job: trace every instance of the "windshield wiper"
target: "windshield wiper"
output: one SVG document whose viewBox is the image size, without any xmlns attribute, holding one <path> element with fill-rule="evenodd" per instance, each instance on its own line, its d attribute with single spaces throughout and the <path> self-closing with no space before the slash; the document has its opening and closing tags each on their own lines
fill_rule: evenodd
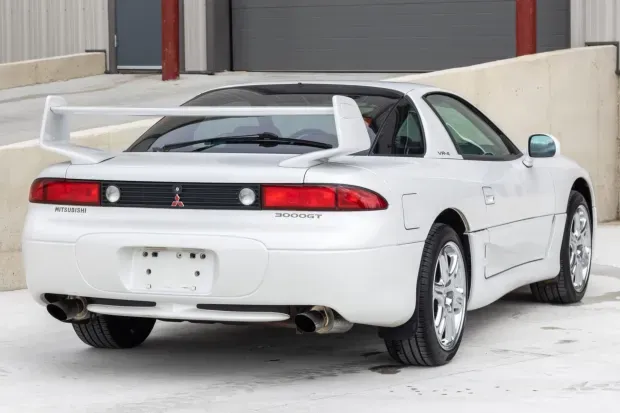
<svg viewBox="0 0 620 413">
<path fill-rule="evenodd" d="M 292 145 L 313 147 L 323 149 L 331 149 L 333 146 L 329 144 L 307 140 L 283 138 L 271 133 L 266 132 L 257 134 L 229 136 L 176 143 L 154 148 L 153 150 L 159 152 L 163 151 L 166 152 L 172 150 L 204 143 L 205 146 L 196 149 L 192 152 L 202 151 L 221 144 L 250 144 L 254 143 L 263 146 L 271 147 L 279 145 Z"/>
</svg>

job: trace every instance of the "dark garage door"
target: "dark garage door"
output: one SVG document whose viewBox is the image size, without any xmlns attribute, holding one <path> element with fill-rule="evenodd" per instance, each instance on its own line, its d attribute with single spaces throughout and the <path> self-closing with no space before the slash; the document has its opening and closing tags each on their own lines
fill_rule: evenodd
<svg viewBox="0 0 620 413">
<path fill-rule="evenodd" d="M 436 70 L 474 64 L 515 56 L 515 0 L 238 0 L 231 0 L 232 22 L 233 70 L 270 71 L 418 71 Z M 570 47 L 569 0 L 538 1 L 538 51 L 544 51 Z"/>
<path fill-rule="evenodd" d="M 160 40 L 162 35 L 161 26 L 161 5 L 151 0 L 124 0 L 115 2 L 117 47 L 117 69 L 161 69 L 162 49 Z"/>
</svg>

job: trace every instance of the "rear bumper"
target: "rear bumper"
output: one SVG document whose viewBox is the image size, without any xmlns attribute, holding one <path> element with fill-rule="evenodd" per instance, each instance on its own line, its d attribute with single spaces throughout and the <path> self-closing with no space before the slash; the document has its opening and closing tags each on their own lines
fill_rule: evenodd
<svg viewBox="0 0 620 413">
<path fill-rule="evenodd" d="M 102 299 L 142 301 L 156 303 L 150 307 L 125 307 L 110 305 L 93 304 L 88 307 L 92 312 L 169 319 L 219 321 L 261 322 L 286 320 L 288 315 L 275 312 L 218 311 L 210 309 L 199 309 L 197 305 L 274 306 L 302 306 L 321 305 L 331 307 L 352 323 L 389 327 L 397 326 L 407 321 L 414 312 L 417 279 L 423 242 L 369 249 L 326 251 L 298 250 L 268 250 L 260 242 L 249 240 L 235 242 L 236 248 L 226 248 L 227 239 L 181 237 L 177 242 L 185 247 L 198 247 L 208 241 L 229 252 L 229 256 L 217 253 L 212 263 L 213 277 L 201 278 L 203 284 L 193 286 L 194 290 L 147 290 L 143 283 L 144 277 L 136 274 L 136 257 L 111 247 L 113 241 L 102 238 L 93 239 L 70 244 L 23 239 L 23 257 L 28 287 L 34 299 L 41 305 L 45 305 L 44 294 L 63 294 Z M 164 238 L 157 241 L 158 234 L 151 234 L 148 239 L 158 245 L 164 245 Z M 175 242 L 167 238 L 165 245 L 170 248 L 176 248 Z M 131 238 L 123 238 L 124 245 L 131 245 Z"/>
</svg>

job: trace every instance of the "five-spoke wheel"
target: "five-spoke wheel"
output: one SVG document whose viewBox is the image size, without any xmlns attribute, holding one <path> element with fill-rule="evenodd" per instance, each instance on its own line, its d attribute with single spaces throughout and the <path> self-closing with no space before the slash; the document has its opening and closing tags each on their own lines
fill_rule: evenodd
<svg viewBox="0 0 620 413">
<path fill-rule="evenodd" d="M 567 304 L 579 302 L 585 294 L 590 277 L 592 257 L 592 241 L 593 227 L 591 211 L 586 200 L 582 194 L 576 191 L 571 191 L 567 207 L 566 221 L 563 240 L 560 255 L 560 271 L 555 278 L 530 285 L 535 300 L 546 303 Z"/>
<path fill-rule="evenodd" d="M 585 205 L 579 205 L 573 215 L 571 225 L 569 239 L 569 265 L 572 283 L 577 292 L 581 292 L 587 284 L 590 272 L 592 245 L 589 214 Z"/>
<path fill-rule="evenodd" d="M 461 251 L 455 243 L 451 241 L 444 245 L 436 261 L 433 294 L 433 315 L 435 331 L 440 345 L 444 350 L 450 350 L 457 343 L 465 318 L 464 314 L 466 295 L 466 271 Z"/>
<path fill-rule="evenodd" d="M 432 226 L 424 246 L 418 277 L 417 308 L 410 322 L 413 327 L 413 331 L 410 337 L 403 339 L 385 339 L 386 345 L 391 357 L 404 364 L 424 366 L 438 366 L 448 363 L 456 354 L 462 338 L 467 316 L 468 280 L 469 267 L 460 237 L 451 226 L 437 222 Z"/>
</svg>

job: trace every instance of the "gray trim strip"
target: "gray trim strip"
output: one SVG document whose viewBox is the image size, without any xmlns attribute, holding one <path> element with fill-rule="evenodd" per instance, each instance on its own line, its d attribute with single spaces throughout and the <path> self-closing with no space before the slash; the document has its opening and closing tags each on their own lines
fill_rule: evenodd
<svg viewBox="0 0 620 413">
<path fill-rule="evenodd" d="M 206 67 L 209 74 L 221 71 L 231 70 L 231 57 L 232 53 L 231 44 L 231 32 L 230 34 L 231 21 L 230 0 L 206 0 L 206 23 L 207 49 L 206 54 L 207 58 Z"/>
<path fill-rule="evenodd" d="M 181 73 L 185 71 L 186 64 L 185 59 L 185 34 L 184 27 L 185 29 L 184 17 L 185 13 L 184 0 L 179 0 L 179 72 Z"/>
<path fill-rule="evenodd" d="M 535 263 L 541 261 L 542 261 L 546 258 L 539 258 L 541 259 L 537 259 L 522 263 L 496 273 L 495 273 L 491 275 L 487 275 L 485 272 L 485 279 L 489 279 L 507 272 L 525 265 Z"/>
<path fill-rule="evenodd" d="M 180 72 L 182 73 L 180 74 L 195 74 L 208 75 L 212 75 L 215 73 L 211 72 L 198 70 L 185 70 Z"/>
<path fill-rule="evenodd" d="M 116 0 L 108 0 L 108 18 L 109 38 L 108 49 L 109 47 L 108 59 L 109 57 L 108 66 L 108 72 L 113 74 L 118 73 L 117 62 L 117 50 L 115 46 L 116 26 Z"/>
<path fill-rule="evenodd" d="M 513 221 L 503 223 L 496 225 L 483 228 L 473 231 L 466 232 L 469 233 L 476 233 L 495 228 L 498 228 L 503 226 L 512 224 L 531 220 L 548 217 L 552 217 L 554 218 L 557 216 L 565 215 L 565 213 L 554 213 L 537 216 L 520 219 Z"/>
<path fill-rule="evenodd" d="M 205 22 L 206 28 L 205 27 L 206 43 L 206 71 L 209 73 L 213 73 L 214 71 L 215 49 L 216 45 L 215 39 L 214 20 L 214 2 L 210 0 L 206 0 L 206 18 Z"/>
<path fill-rule="evenodd" d="M 161 65 L 157 65 L 149 66 L 148 65 L 142 66 L 134 66 L 128 65 L 130 66 L 117 66 L 117 69 L 124 70 L 122 69 L 150 70 L 161 70 L 162 66 Z"/>
</svg>

